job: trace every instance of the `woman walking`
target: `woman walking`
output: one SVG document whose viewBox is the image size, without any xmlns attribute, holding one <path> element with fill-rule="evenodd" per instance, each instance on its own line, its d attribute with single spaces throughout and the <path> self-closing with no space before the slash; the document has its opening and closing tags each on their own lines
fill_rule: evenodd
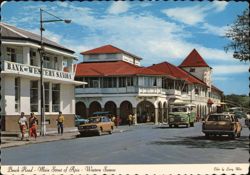
<svg viewBox="0 0 250 175">
<path fill-rule="evenodd" d="M 37 135 L 37 128 L 38 120 L 36 116 L 35 116 L 33 112 L 30 114 L 29 123 L 29 133 L 30 137 L 34 137 L 36 141 Z"/>
</svg>

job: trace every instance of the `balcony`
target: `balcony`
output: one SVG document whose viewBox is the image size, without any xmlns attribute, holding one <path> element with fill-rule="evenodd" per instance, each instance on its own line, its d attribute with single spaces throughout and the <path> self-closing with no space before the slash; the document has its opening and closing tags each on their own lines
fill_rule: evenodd
<svg viewBox="0 0 250 175">
<path fill-rule="evenodd" d="M 14 62 L 7 61 L 3 61 L 2 68 L 2 72 L 0 73 L 7 74 L 15 74 L 21 76 L 32 77 L 39 78 L 40 76 L 40 67 L 27 65 Z M 65 72 L 52 69 L 49 69 L 43 68 L 43 75 L 44 79 L 58 80 L 65 81 L 74 81 L 74 74 L 72 73 Z"/>
</svg>

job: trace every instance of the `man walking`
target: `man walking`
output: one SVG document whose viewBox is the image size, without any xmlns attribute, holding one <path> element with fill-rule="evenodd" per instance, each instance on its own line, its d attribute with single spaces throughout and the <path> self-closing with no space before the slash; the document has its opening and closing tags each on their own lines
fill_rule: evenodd
<svg viewBox="0 0 250 175">
<path fill-rule="evenodd" d="M 63 116 L 61 111 L 59 111 L 59 114 L 57 119 L 58 133 L 59 134 L 63 135 L 61 134 L 63 134 L 63 130 L 64 116 Z"/>
<path fill-rule="evenodd" d="M 132 120 L 133 117 L 132 114 L 129 114 L 128 119 L 128 123 L 130 127 L 132 123 L 133 118 Z"/>
<path fill-rule="evenodd" d="M 24 112 L 21 112 L 21 115 L 18 122 L 19 124 L 20 130 L 22 135 L 21 140 L 25 139 L 24 138 L 24 136 L 26 129 L 27 128 L 28 128 L 27 118 L 24 116 Z"/>
</svg>

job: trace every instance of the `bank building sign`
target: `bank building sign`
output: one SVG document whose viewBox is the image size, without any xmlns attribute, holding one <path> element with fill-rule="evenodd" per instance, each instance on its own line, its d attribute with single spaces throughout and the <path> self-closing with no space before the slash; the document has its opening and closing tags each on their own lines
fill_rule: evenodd
<svg viewBox="0 0 250 175">
<path fill-rule="evenodd" d="M 4 61 L 4 67 L 3 71 L 7 73 L 13 73 L 25 75 L 30 76 L 35 76 L 39 77 L 40 75 L 40 68 L 33 66 L 31 66 L 23 64 L 6 61 Z M 73 77 L 72 73 L 65 72 L 49 69 L 43 68 L 43 76 L 47 78 L 53 79 L 57 79 L 72 80 L 74 76 Z"/>
</svg>

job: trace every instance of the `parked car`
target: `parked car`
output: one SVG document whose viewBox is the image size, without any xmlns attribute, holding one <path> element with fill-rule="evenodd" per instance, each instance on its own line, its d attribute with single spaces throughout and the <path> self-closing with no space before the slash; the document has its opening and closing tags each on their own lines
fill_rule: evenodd
<svg viewBox="0 0 250 175">
<path fill-rule="evenodd" d="M 85 135 L 91 133 L 93 133 L 99 135 L 99 136 L 103 134 L 101 133 L 108 132 L 110 134 L 112 134 L 114 127 L 114 123 L 106 116 L 98 116 L 96 117 L 91 117 L 89 118 L 89 122 L 85 124 L 82 124 L 78 126 L 78 131 L 79 131 L 81 135 Z"/>
<path fill-rule="evenodd" d="M 82 124 L 88 123 L 89 120 L 87 119 L 81 118 L 81 116 L 79 115 L 75 115 L 75 126 L 77 127 Z"/>
<path fill-rule="evenodd" d="M 219 135 L 219 136 L 223 135 L 227 135 L 232 138 L 233 138 L 234 140 L 235 136 L 240 137 L 242 128 L 240 122 L 239 122 L 237 117 L 235 117 L 235 115 L 228 113 L 213 113 L 208 116 L 203 123 L 202 128 L 202 132 L 205 133 L 206 137 L 208 137 L 214 135 L 214 136 Z"/>
</svg>

